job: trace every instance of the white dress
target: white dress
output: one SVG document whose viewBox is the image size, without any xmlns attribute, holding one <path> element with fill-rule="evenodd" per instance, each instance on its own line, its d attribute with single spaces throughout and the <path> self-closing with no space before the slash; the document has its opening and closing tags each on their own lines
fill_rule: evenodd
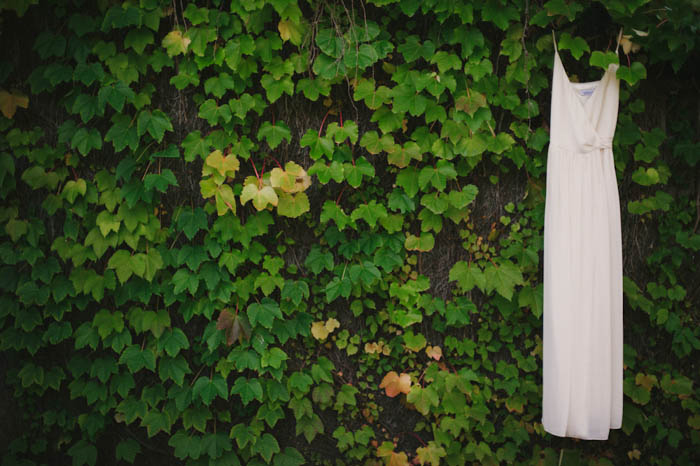
<svg viewBox="0 0 700 466">
<path fill-rule="evenodd" d="M 544 239 L 543 315 L 543 410 L 542 421 L 545 431 L 557 436 L 606 441 L 610 429 L 621 428 L 623 395 L 622 257 L 620 207 L 612 147 L 617 118 L 619 97 L 619 81 L 616 77 L 617 64 L 610 64 L 599 81 L 572 83 L 566 74 L 555 44 L 551 108 L 550 135 L 547 164 Z"/>
</svg>

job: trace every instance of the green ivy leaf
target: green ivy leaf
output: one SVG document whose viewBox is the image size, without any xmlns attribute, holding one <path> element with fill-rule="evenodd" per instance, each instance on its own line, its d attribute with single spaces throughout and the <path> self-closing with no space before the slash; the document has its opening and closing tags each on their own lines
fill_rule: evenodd
<svg viewBox="0 0 700 466">
<path fill-rule="evenodd" d="M 90 129 L 84 128 L 80 128 L 73 136 L 71 140 L 71 147 L 78 150 L 81 155 L 85 156 L 94 149 L 98 150 L 102 148 L 102 137 L 99 131 L 94 128 Z"/>
<path fill-rule="evenodd" d="M 516 285 L 524 285 L 524 280 L 521 271 L 515 264 L 507 260 L 503 260 L 497 265 L 487 264 L 484 270 L 484 274 L 486 279 L 486 291 L 489 293 L 495 290 L 503 297 L 510 301 L 513 295 L 514 291 Z"/>
<path fill-rule="evenodd" d="M 231 395 L 239 395 L 244 405 L 248 405 L 254 398 L 262 402 L 263 400 L 263 390 L 259 380 L 255 378 L 249 379 L 245 377 L 238 377 L 231 389 Z"/>
<path fill-rule="evenodd" d="M 152 112 L 149 110 L 144 110 L 139 113 L 137 121 L 137 132 L 139 137 L 148 132 L 159 144 L 162 140 L 166 131 L 173 131 L 173 127 L 168 116 L 160 110 L 156 110 Z"/>
<path fill-rule="evenodd" d="M 68 454 L 72 457 L 72 462 L 73 466 L 81 466 L 83 465 L 92 466 L 96 464 L 98 452 L 96 447 L 84 439 L 80 439 L 68 450 Z"/>
<path fill-rule="evenodd" d="M 587 43 L 583 38 L 579 37 L 573 37 L 568 33 L 562 33 L 558 41 L 558 46 L 559 50 L 570 50 L 573 56 L 576 60 L 580 59 L 584 52 L 590 52 L 590 49 Z"/>
<path fill-rule="evenodd" d="M 289 143 L 291 140 L 291 131 L 284 121 L 278 121 L 273 125 L 268 121 L 263 122 L 256 136 L 260 139 L 265 139 L 271 149 L 275 149 L 284 139 Z"/>
<path fill-rule="evenodd" d="M 261 455 L 267 464 L 270 464 L 273 455 L 280 452 L 280 448 L 278 443 L 276 439 L 270 433 L 266 433 L 256 439 L 254 444 L 251 447 L 251 451 L 253 454 L 257 454 Z"/>
<path fill-rule="evenodd" d="M 189 37 L 184 37 L 182 32 L 179 30 L 175 30 L 170 32 L 163 38 L 162 42 L 162 46 L 166 49 L 168 56 L 173 56 L 181 54 L 185 54 L 188 48 L 192 41 Z"/>
<path fill-rule="evenodd" d="M 251 325 L 254 326 L 259 324 L 268 329 L 272 328 L 272 325 L 275 318 L 282 320 L 283 316 L 277 303 L 269 298 L 265 297 L 261 301 L 260 303 L 254 303 L 247 307 L 247 313 Z"/>
<path fill-rule="evenodd" d="M 121 355 L 119 361 L 122 364 L 126 364 L 130 372 L 134 373 L 139 371 L 144 368 L 148 369 L 155 372 L 156 366 L 156 361 L 155 354 L 149 349 L 142 350 L 136 345 L 132 345 L 127 347 Z"/>
<path fill-rule="evenodd" d="M 216 374 L 211 378 L 204 376 L 202 376 L 197 379 L 193 386 L 193 397 L 199 397 L 206 406 L 210 405 L 214 398 L 218 396 L 225 400 L 228 400 L 228 387 L 226 382 L 220 374 Z"/>
<path fill-rule="evenodd" d="M 617 70 L 616 74 L 619 79 L 627 82 L 628 84 L 633 85 L 642 79 L 646 79 L 647 75 L 646 69 L 641 62 L 636 61 L 631 64 L 631 66 L 620 66 Z"/>
<path fill-rule="evenodd" d="M 518 296 L 518 305 L 521 307 L 528 307 L 536 318 L 541 318 L 543 311 L 543 285 L 541 283 L 536 287 L 528 286 L 524 286 L 521 290 Z"/>
<path fill-rule="evenodd" d="M 468 292 L 476 286 L 483 292 L 486 287 L 486 278 L 483 272 L 476 263 L 472 262 L 468 263 L 464 261 L 459 261 L 450 269 L 449 276 L 449 281 L 456 281 L 463 292 Z"/>
<path fill-rule="evenodd" d="M 301 192 L 294 194 L 282 192 L 279 197 L 277 208 L 280 215 L 292 218 L 296 218 L 309 211 L 310 207 L 308 197 L 305 192 Z"/>
</svg>

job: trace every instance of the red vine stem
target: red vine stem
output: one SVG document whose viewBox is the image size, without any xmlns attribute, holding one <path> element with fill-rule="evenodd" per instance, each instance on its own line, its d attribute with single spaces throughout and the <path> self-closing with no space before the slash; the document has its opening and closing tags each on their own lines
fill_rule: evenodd
<svg viewBox="0 0 700 466">
<path fill-rule="evenodd" d="M 272 156 L 267 156 L 270 158 L 275 162 L 280 169 L 284 170 L 280 163 L 276 158 Z"/>
<path fill-rule="evenodd" d="M 401 435 L 405 435 L 406 434 L 411 435 L 420 441 L 421 443 L 424 447 L 427 445 L 420 436 L 413 432 L 400 432 L 397 434 Z"/>
<path fill-rule="evenodd" d="M 261 176 L 259 175 L 254 163 L 251 157 L 250 159 L 249 159 L 254 169 L 256 177 L 259 181 L 261 180 Z"/>
<path fill-rule="evenodd" d="M 345 189 L 347 185 L 344 185 L 335 202 L 336 204 L 337 206 L 338 204 L 343 192 Z"/>
<path fill-rule="evenodd" d="M 326 119 L 330 113 L 330 108 L 326 113 L 321 123 L 318 133 L 318 134 L 320 138 L 321 134 L 324 124 L 326 120 Z"/>
</svg>

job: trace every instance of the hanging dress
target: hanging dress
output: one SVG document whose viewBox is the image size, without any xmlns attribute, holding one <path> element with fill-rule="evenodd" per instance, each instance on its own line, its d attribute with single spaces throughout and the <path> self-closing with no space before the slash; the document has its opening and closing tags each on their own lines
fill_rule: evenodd
<svg viewBox="0 0 700 466">
<path fill-rule="evenodd" d="M 610 64 L 599 81 L 572 83 L 565 72 L 555 42 L 551 106 L 550 139 L 547 162 L 544 237 L 543 314 L 543 410 L 542 421 L 545 431 L 557 436 L 606 441 L 610 429 L 621 428 L 623 395 L 622 259 L 620 206 L 612 148 L 618 110 L 619 95 L 618 64 Z"/>
</svg>

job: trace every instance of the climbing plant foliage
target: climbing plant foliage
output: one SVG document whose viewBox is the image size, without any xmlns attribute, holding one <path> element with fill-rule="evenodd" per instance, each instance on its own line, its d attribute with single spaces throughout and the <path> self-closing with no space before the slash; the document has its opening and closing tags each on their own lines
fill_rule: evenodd
<svg viewBox="0 0 700 466">
<path fill-rule="evenodd" d="M 698 231 L 699 161 L 697 84 L 700 8 L 697 1 L 455 0 L 354 0 L 64 1 L 14 0 L 0 3 L 0 352 L 3 359 L 1 464 L 186 464 L 190 465 L 415 464 L 698 464 L 700 452 Z M 547 435 L 541 425 L 542 250 L 551 73 L 553 58 L 552 29 L 572 79 L 595 80 L 611 62 L 619 62 L 620 106 L 614 150 L 623 219 L 625 321 L 624 421 L 607 442 L 579 442 Z M 614 53 L 619 28 L 624 29 L 619 56 Z"/>
</svg>

